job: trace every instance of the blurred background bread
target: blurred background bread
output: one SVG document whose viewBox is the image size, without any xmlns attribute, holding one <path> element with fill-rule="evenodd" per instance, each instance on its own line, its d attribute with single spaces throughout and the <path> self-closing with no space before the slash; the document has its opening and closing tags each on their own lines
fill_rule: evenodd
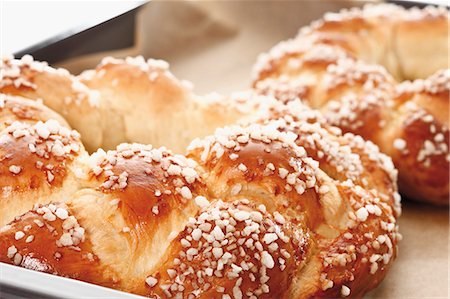
<svg viewBox="0 0 450 299">
<path fill-rule="evenodd" d="M 260 56 L 254 70 L 254 87 L 264 94 L 272 94 L 283 101 L 299 98 L 312 107 L 320 110 L 331 124 L 338 126 L 346 132 L 352 132 L 376 143 L 382 151 L 391 156 L 400 171 L 399 183 L 401 192 L 409 198 L 441 205 L 449 205 L 449 106 L 450 72 L 448 63 L 449 43 L 449 22 L 447 9 L 434 7 L 405 9 L 395 5 L 368 5 L 361 9 L 357 8 L 329 14 L 301 29 L 295 38 L 279 43 L 267 53 Z"/>
</svg>

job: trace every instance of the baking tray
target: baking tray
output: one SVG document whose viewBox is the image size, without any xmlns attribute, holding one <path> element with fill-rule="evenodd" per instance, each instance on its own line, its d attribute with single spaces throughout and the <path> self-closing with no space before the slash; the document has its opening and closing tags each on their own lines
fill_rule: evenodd
<svg viewBox="0 0 450 299">
<path fill-rule="evenodd" d="M 106 55 L 119 57 L 140 55 L 167 60 L 176 76 L 194 82 L 196 93 L 220 92 L 226 94 L 233 91 L 245 89 L 250 85 L 250 71 L 258 54 L 269 49 L 279 41 L 294 36 L 298 28 L 320 17 L 323 13 L 347 7 L 364 5 L 364 1 L 246 1 L 162 2 L 155 1 L 140 5 L 128 13 L 113 19 L 107 24 L 99 24 L 75 36 L 68 36 L 58 40 L 57 45 L 42 43 L 16 54 L 30 53 L 42 60 L 53 61 L 54 65 L 64 67 L 75 73 L 94 67 Z M 365 297 L 370 298 L 449 298 L 449 217 L 448 210 L 411 202 L 403 199 L 403 216 L 399 220 L 400 230 L 404 238 L 399 245 L 399 256 L 382 284 Z M 1 297 L 6 298 L 40 298 L 32 294 L 49 294 L 58 298 L 72 298 L 65 292 L 68 288 L 81 291 L 76 294 L 78 298 L 102 298 L 104 288 L 40 273 L 32 272 L 33 278 L 23 280 L 20 275 L 31 271 L 1 264 L 2 277 L 0 286 L 17 293 L 26 294 L 21 297 Z M 96 45 L 102 32 L 117 32 L 116 39 L 127 36 L 132 38 L 124 47 Z M 393 1 L 406 6 L 424 6 L 424 3 Z M 115 22 L 127 23 L 126 29 L 111 29 Z M 70 49 L 62 57 L 60 49 Z M 97 49 L 96 51 L 79 51 L 86 48 Z M 110 298 L 122 298 L 121 294 Z"/>
<path fill-rule="evenodd" d="M 64 23 L 63 28 L 53 32 L 60 32 L 52 36 L 45 31 L 47 37 L 35 44 L 32 44 L 22 49 L 12 49 L 16 57 L 21 57 L 26 54 L 32 54 L 36 60 L 45 61 L 51 64 L 70 58 L 97 52 L 124 48 L 132 46 L 135 42 L 134 34 L 128 34 L 134 32 L 135 25 L 136 14 L 140 7 L 149 1 L 135 0 L 129 1 L 112 3 L 113 7 L 106 10 L 97 17 L 93 19 L 87 18 L 80 21 L 72 26 L 68 24 Z M 78 4 L 72 1 L 68 1 L 67 4 L 61 3 L 55 8 L 56 12 L 75 7 L 81 7 L 85 10 L 93 10 L 102 7 L 102 2 L 94 1 L 84 4 Z M 55 4 L 47 1 L 41 1 L 41 5 L 38 1 L 39 11 L 43 11 L 50 5 L 55 6 Z M 19 6 L 16 4 L 10 8 L 16 10 L 20 7 L 30 4 L 25 2 Z M 33 4 L 29 9 L 35 8 L 37 4 Z"/>
</svg>

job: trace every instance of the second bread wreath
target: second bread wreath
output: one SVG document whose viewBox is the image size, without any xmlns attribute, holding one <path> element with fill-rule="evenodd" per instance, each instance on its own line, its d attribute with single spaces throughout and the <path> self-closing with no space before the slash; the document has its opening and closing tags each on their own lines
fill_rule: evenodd
<svg viewBox="0 0 450 299">
<path fill-rule="evenodd" d="M 405 9 L 394 5 L 370 5 L 361 9 L 357 8 L 336 13 L 328 13 L 321 19 L 302 29 L 294 39 L 282 42 L 267 53 L 260 56 L 254 70 L 254 86 L 260 93 L 273 95 L 283 101 L 299 98 L 312 107 L 320 110 L 331 124 L 338 126 L 347 132 L 352 132 L 376 143 L 384 153 L 390 155 L 399 171 L 400 192 L 409 198 L 441 205 L 449 205 L 449 106 L 450 72 L 448 64 L 448 50 L 449 22 L 447 9 L 434 7 Z"/>
</svg>

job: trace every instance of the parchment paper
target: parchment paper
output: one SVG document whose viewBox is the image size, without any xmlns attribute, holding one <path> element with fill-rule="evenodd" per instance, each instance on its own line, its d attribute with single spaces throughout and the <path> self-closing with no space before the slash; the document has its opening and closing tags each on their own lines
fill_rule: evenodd
<svg viewBox="0 0 450 299">
<path fill-rule="evenodd" d="M 213 92 L 227 93 L 248 88 L 250 81 L 250 70 L 258 54 L 267 50 L 279 41 L 294 36 L 300 26 L 307 24 L 328 11 L 336 11 L 340 8 L 363 4 L 361 2 L 337 1 L 277 1 L 187 2 L 154 2 L 149 4 L 140 12 L 137 33 L 138 42 L 134 48 L 107 53 L 100 53 L 65 62 L 60 65 L 76 73 L 95 66 L 105 55 L 121 56 L 130 55 L 143 55 L 147 58 L 151 57 L 164 59 L 170 62 L 172 70 L 177 77 L 192 81 L 198 94 Z M 449 218 L 448 209 L 409 202 L 403 199 L 403 214 L 399 222 L 404 239 L 399 246 L 399 256 L 386 278 L 378 288 L 370 293 L 366 298 L 449 298 Z"/>
</svg>

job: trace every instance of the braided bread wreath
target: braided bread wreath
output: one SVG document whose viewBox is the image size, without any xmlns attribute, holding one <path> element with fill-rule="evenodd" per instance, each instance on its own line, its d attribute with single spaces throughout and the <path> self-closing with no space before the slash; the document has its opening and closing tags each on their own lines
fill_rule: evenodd
<svg viewBox="0 0 450 299">
<path fill-rule="evenodd" d="M 248 125 L 224 127 L 213 135 L 191 142 L 186 156 L 173 154 L 168 150 L 140 144 L 122 144 L 112 151 L 99 150 L 90 156 L 85 152 L 78 133 L 63 126 L 64 120 L 43 105 L 23 98 L 3 95 L 1 99 L 1 154 L 2 220 L 18 215 L 0 231 L 0 261 L 152 297 L 213 297 L 238 298 L 245 297 L 297 298 L 312 297 L 361 296 L 381 281 L 396 255 L 396 244 L 399 239 L 396 218 L 400 213 L 396 183 L 396 172 L 390 159 L 379 152 L 376 146 L 352 134 L 342 135 L 339 129 L 327 126 L 315 112 L 305 109 L 300 103 L 271 107 L 270 116 Z"/>
<path fill-rule="evenodd" d="M 397 243 L 401 238 L 395 221 L 400 214 L 400 197 L 397 192 L 397 172 L 390 158 L 380 152 L 373 143 L 329 125 L 319 113 L 294 100 L 284 104 L 271 97 L 246 93 L 234 95 L 226 99 L 216 96 L 201 97 L 194 94 L 186 83 L 178 80 L 170 73 L 165 62 L 140 58 L 106 59 L 95 69 L 76 77 L 25 56 L 20 61 L 10 57 L 2 60 L 0 86 L 0 177 L 1 197 L 0 261 L 150 297 L 203 298 L 256 298 L 361 297 L 383 280 L 397 253 Z M 175 154 L 160 145 L 167 144 L 181 153 L 193 138 L 184 155 Z M 109 150 L 98 149 L 90 156 L 83 145 L 92 151 L 101 146 Z M 129 141 L 151 143 L 157 146 L 137 144 Z"/>
<path fill-rule="evenodd" d="M 421 10 L 414 8 L 408 10 L 395 5 L 384 4 L 326 14 L 323 18 L 300 30 L 297 37 L 280 43 L 259 58 L 254 68 L 254 88 L 263 94 L 272 94 L 282 101 L 300 98 L 311 107 L 319 109 L 330 124 L 340 127 L 345 132 L 352 132 L 376 143 L 383 152 L 391 156 L 399 172 L 399 187 L 402 194 L 412 199 L 442 205 L 449 205 L 449 92 L 450 88 L 449 51 L 449 14 L 446 8 L 427 7 Z M 406 79 L 417 79 L 413 81 L 398 82 Z"/>
</svg>

